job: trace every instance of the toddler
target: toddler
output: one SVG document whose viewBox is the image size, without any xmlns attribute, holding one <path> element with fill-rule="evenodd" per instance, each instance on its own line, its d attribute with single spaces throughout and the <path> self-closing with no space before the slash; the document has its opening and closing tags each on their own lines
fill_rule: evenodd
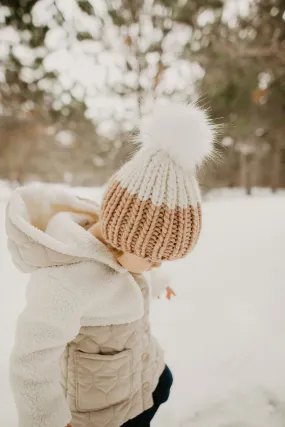
<svg viewBox="0 0 285 427">
<path fill-rule="evenodd" d="M 88 200 L 82 199 L 62 190 L 27 187 L 15 191 L 7 207 L 7 221 L 8 245 L 15 263 L 22 271 L 32 273 L 26 295 L 26 306 L 17 323 L 15 342 L 10 364 L 10 377 L 21 427 L 132 427 L 147 427 L 161 404 L 167 400 L 172 383 L 172 375 L 164 360 L 163 351 L 151 333 L 149 322 L 149 309 L 151 297 L 158 297 L 168 285 L 166 278 L 159 278 L 159 267 L 162 262 L 183 258 L 197 243 L 201 227 L 200 194 L 194 170 L 211 151 L 214 129 L 205 112 L 194 105 L 170 103 L 163 106 L 156 105 L 151 115 L 141 119 L 139 140 L 141 146 L 133 157 L 111 179 L 107 186 L 101 207 Z"/>
</svg>

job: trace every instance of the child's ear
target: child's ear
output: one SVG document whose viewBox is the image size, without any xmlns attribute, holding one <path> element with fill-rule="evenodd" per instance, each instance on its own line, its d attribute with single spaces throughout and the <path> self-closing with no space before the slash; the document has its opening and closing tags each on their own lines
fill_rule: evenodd
<svg viewBox="0 0 285 427">
<path fill-rule="evenodd" d="M 85 228 L 84 229 L 89 231 L 94 225 L 95 223 L 93 218 L 87 219 L 89 218 L 82 220 L 81 224 L 80 222 L 81 227 Z"/>
</svg>

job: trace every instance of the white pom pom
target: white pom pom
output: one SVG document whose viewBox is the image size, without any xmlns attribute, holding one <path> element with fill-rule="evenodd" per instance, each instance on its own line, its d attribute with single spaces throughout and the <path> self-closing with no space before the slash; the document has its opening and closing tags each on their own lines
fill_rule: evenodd
<svg viewBox="0 0 285 427">
<path fill-rule="evenodd" d="M 209 156 L 212 152 L 215 133 L 214 125 L 211 122 L 206 112 L 197 106 L 192 104 L 188 105 L 176 102 L 172 102 L 165 105 L 156 105 L 150 115 L 143 118 L 140 127 L 140 141 L 145 148 L 153 150 L 165 150 L 173 160 L 182 167 L 187 170 L 193 170 L 197 166 L 201 164 L 205 157 Z"/>
</svg>

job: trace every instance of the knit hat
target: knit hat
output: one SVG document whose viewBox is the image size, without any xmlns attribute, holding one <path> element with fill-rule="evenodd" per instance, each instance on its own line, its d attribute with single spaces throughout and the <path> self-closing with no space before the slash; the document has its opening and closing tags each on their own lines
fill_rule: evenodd
<svg viewBox="0 0 285 427">
<path fill-rule="evenodd" d="M 185 256 L 196 244 L 201 230 L 201 215 L 200 192 L 196 177 L 196 166 L 200 165 L 206 156 L 211 154 L 215 132 L 214 127 L 205 111 L 192 104 L 171 103 L 164 105 L 156 105 L 151 115 L 141 119 L 139 139 L 141 146 L 137 152 L 111 179 L 107 186 L 102 205 L 101 215 L 103 236 L 110 245 L 119 250 L 132 253 L 155 262 L 178 259 Z"/>
</svg>

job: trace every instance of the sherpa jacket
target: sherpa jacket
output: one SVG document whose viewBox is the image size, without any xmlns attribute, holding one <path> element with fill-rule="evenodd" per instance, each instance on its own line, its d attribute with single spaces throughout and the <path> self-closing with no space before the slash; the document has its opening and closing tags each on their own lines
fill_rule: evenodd
<svg viewBox="0 0 285 427">
<path fill-rule="evenodd" d="M 152 395 L 164 367 L 162 351 L 150 332 L 148 316 L 151 291 L 157 297 L 167 283 L 160 280 L 152 282 L 148 274 L 140 275 L 131 274 L 117 263 L 109 249 L 86 230 L 86 225 L 95 221 L 97 217 L 98 207 L 91 202 L 78 198 L 64 191 L 29 187 L 16 190 L 7 207 L 7 221 L 8 245 L 15 263 L 22 271 L 32 273 L 26 296 L 26 307 L 18 319 L 15 342 L 10 365 L 11 382 L 18 411 L 20 427 L 64 427 L 69 423 L 74 427 L 119 427 L 129 419 L 133 418 L 153 405 Z"/>
</svg>

